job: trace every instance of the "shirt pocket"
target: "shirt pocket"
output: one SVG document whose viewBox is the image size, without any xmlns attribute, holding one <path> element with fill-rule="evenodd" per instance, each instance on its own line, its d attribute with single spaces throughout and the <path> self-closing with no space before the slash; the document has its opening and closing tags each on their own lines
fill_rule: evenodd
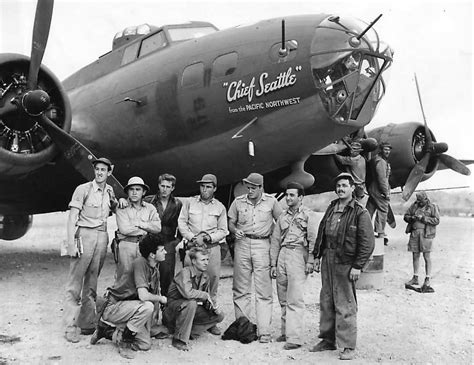
<svg viewBox="0 0 474 365">
<path fill-rule="evenodd" d="M 88 204 L 84 204 L 82 211 L 82 215 L 86 217 L 94 219 L 101 218 L 101 207 L 99 204 L 91 203 L 86 203 Z"/>
<path fill-rule="evenodd" d="M 255 212 L 256 217 L 255 217 L 257 222 L 263 223 L 272 222 L 272 208 L 267 206 L 260 206 Z"/>
</svg>

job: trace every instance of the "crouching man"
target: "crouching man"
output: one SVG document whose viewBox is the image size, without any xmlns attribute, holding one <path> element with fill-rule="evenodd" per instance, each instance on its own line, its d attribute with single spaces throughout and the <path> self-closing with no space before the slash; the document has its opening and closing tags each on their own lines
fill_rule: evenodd
<svg viewBox="0 0 474 365">
<path fill-rule="evenodd" d="M 132 264 L 132 270 L 125 274 L 126 278 L 118 281 L 112 288 L 108 288 L 108 298 L 99 323 L 91 339 L 91 344 L 95 344 L 102 338 L 112 339 L 112 333 L 114 333 L 114 341 L 118 346 L 120 356 L 130 359 L 135 357 L 133 351 L 142 350 L 149 350 L 151 346 L 150 330 L 153 324 L 158 321 L 159 309 L 159 304 L 166 304 L 168 298 L 160 295 L 158 263 L 165 260 L 166 252 L 162 242 L 155 237 L 147 234 L 139 243 L 140 256 L 135 259 Z"/>
<path fill-rule="evenodd" d="M 191 336 L 196 338 L 203 332 L 207 330 L 212 333 L 215 326 L 223 320 L 224 316 L 220 309 L 214 306 L 210 294 L 210 281 L 207 269 L 209 262 L 209 251 L 206 247 L 192 247 L 188 254 L 191 261 L 191 266 L 187 266 L 177 273 L 168 290 L 168 302 L 163 314 L 163 323 L 173 334 L 172 345 L 178 349 L 184 351 L 190 350 L 187 345 Z"/>
</svg>

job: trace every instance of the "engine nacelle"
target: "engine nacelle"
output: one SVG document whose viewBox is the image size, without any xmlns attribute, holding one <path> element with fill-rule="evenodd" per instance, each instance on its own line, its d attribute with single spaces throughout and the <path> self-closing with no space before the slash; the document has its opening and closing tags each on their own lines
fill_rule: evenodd
<svg viewBox="0 0 474 365">
<path fill-rule="evenodd" d="M 47 132 L 35 120 L 34 115 L 30 115 L 20 108 L 5 114 L 0 118 L 0 179 L 22 175 L 35 170 L 49 162 L 56 156 L 57 152 L 55 146 Z M 28 90 L 27 83 L 30 59 L 25 56 L 17 54 L 0 54 L 0 109 L 14 98 L 18 98 Z M 38 78 L 38 89 L 46 92 L 50 99 L 49 106 L 44 113 L 50 119 L 68 133 L 71 127 L 71 110 L 68 98 L 60 82 L 48 68 L 41 66 Z M 28 100 L 30 105 L 34 105 L 35 100 Z M 32 93 L 30 99 L 36 97 Z"/>
<path fill-rule="evenodd" d="M 31 228 L 33 217 L 32 215 L 9 215 L 1 216 L 0 214 L 0 239 L 7 240 L 15 240 L 25 235 L 27 231 Z"/>
<path fill-rule="evenodd" d="M 368 136 L 376 139 L 380 142 L 389 141 L 393 148 L 389 157 L 392 171 L 390 179 L 390 185 L 392 188 L 404 186 L 412 168 L 421 160 L 424 154 L 423 148 L 425 144 L 425 132 L 424 125 L 418 122 L 409 122 L 400 124 L 388 124 L 387 126 L 376 128 L 368 132 Z M 423 181 L 431 177 L 436 171 L 438 167 L 438 159 L 433 155 L 429 162 L 425 173 L 422 179 Z M 437 141 L 431 131 L 430 131 L 433 141 Z"/>
</svg>

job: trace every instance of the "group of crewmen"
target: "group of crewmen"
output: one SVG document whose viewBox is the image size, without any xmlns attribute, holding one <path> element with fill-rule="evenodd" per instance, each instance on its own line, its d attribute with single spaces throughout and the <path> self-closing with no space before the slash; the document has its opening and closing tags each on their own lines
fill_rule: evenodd
<svg viewBox="0 0 474 365">
<path fill-rule="evenodd" d="M 365 178 L 355 172 L 339 174 L 334 180 L 337 199 L 331 202 L 319 224 L 313 211 L 303 205 L 304 187 L 297 182 L 287 183 L 285 194 L 287 208 L 283 209 L 273 196 L 264 192 L 263 175 L 253 172 L 241 181 L 248 193 L 235 198 L 228 211 L 214 196 L 217 188 L 217 177 L 206 173 L 198 182 L 200 195 L 180 200 L 173 196 L 177 178 L 167 173 L 158 177 L 158 194 L 146 196 L 149 186 L 139 177 L 131 177 L 124 189 L 127 199 L 117 199 L 112 187 L 106 183 L 113 170 L 112 162 L 104 157 L 93 161 L 95 179 L 78 186 L 72 196 L 67 226 L 68 253 L 72 257 L 67 281 L 64 314 L 66 340 L 79 343 L 81 335 L 92 335 L 90 343 L 94 345 L 101 339 L 109 339 L 115 343 L 121 356 L 133 359 L 135 351 L 151 349 L 151 338 L 166 338 L 172 335 L 172 345 L 179 350 L 189 351 L 189 341 L 207 330 L 214 335 L 221 335 L 221 329 L 217 326 L 225 317 L 218 304 L 218 288 L 221 264 L 221 245 L 229 234 L 234 238 L 233 295 L 235 318 L 252 318 L 252 275 L 254 284 L 257 337 L 260 343 L 272 342 L 271 327 L 273 295 L 272 279 L 276 279 L 277 294 L 281 310 L 281 332 L 275 341 L 284 343 L 284 350 L 298 349 L 303 345 L 305 316 L 304 287 L 307 276 L 314 271 L 321 272 L 322 286 L 320 296 L 320 341 L 308 351 L 314 352 L 341 349 L 340 360 L 354 359 L 357 334 L 357 305 L 355 285 L 374 248 L 374 231 L 369 213 L 359 201 L 361 180 Z M 108 287 L 104 297 L 97 295 L 97 281 L 105 259 L 108 242 L 107 219 L 112 212 L 116 213 L 117 227 L 113 247 L 117 264 L 113 286 Z M 437 222 L 419 217 L 424 214 L 436 214 L 438 210 L 416 205 L 404 216 L 414 233 Z M 414 253 L 422 233 L 411 240 L 415 273 L 411 284 L 418 276 Z M 177 251 L 180 247 L 184 253 L 182 269 L 175 273 Z M 376 226 L 375 232 L 384 233 Z"/>
</svg>

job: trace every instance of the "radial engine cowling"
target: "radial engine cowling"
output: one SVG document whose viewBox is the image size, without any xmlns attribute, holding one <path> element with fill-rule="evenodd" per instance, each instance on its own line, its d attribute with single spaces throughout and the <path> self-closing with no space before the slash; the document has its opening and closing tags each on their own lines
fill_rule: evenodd
<svg viewBox="0 0 474 365">
<path fill-rule="evenodd" d="M 15 240 L 25 235 L 30 228 L 32 224 L 33 217 L 30 215 L 9 215 L 1 216 L 0 214 L 0 239 L 5 240 Z"/>
<path fill-rule="evenodd" d="M 65 131 L 69 133 L 71 126 L 71 110 L 68 98 L 60 82 L 48 68 L 41 66 L 38 78 L 38 89 L 32 93 L 25 95 L 28 90 L 27 86 L 30 57 L 17 54 L 0 54 L 0 61 L 0 179 L 4 179 L 9 177 L 23 175 L 39 168 L 52 160 L 57 152 L 53 142 L 47 132 L 35 119 L 35 109 L 40 110 L 46 102 L 44 114 Z M 31 109 L 26 113 L 20 105 L 8 112 L 1 113 L 6 107 L 10 106 L 13 98 L 18 104 L 25 100 Z"/>
<path fill-rule="evenodd" d="M 410 122 L 399 124 L 392 124 L 369 131 L 368 136 L 376 139 L 380 142 L 387 141 L 393 146 L 389 159 L 392 171 L 389 185 L 393 188 L 404 185 L 413 167 L 421 160 L 425 153 L 423 149 L 426 143 L 425 130 L 423 124 L 416 122 Z M 422 180 L 428 179 L 436 172 L 439 162 L 434 153 L 429 161 L 427 168 Z M 447 145 L 443 143 L 435 143 L 435 147 L 439 149 L 439 153 L 443 152 L 447 149 Z M 437 141 L 431 131 L 430 131 L 433 141 Z"/>
</svg>

